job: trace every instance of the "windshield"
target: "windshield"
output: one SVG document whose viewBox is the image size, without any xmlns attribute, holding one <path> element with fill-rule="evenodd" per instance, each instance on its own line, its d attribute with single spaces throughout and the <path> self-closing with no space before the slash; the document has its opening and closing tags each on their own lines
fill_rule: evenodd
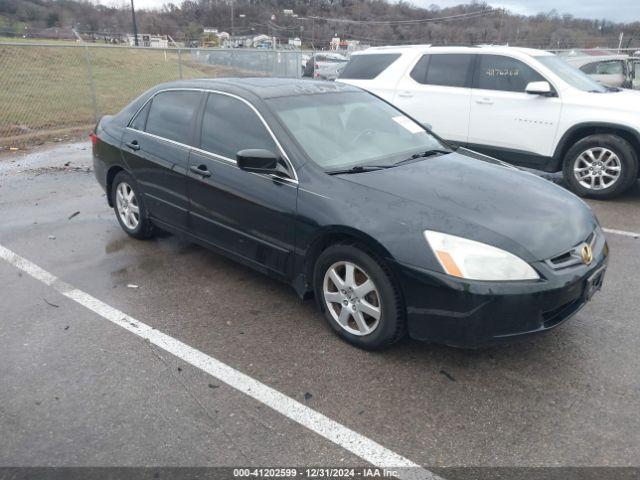
<svg viewBox="0 0 640 480">
<path fill-rule="evenodd" d="M 601 93 L 609 91 L 606 87 L 598 83 L 582 71 L 569 64 L 559 57 L 552 55 L 535 57 L 538 61 L 567 83 L 572 86 L 583 91 Z"/>
<path fill-rule="evenodd" d="M 391 166 L 413 154 L 446 147 L 421 126 L 385 102 L 365 92 L 339 92 L 275 98 L 268 100 L 268 103 L 309 157 L 326 171 L 345 169 L 358 166 Z"/>
</svg>

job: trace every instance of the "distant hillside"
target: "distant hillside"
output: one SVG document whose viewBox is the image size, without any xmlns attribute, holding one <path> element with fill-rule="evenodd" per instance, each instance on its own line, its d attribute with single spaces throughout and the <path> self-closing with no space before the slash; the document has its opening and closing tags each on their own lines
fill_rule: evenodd
<svg viewBox="0 0 640 480">
<path fill-rule="evenodd" d="M 235 0 L 232 27 L 231 2 L 223 0 L 187 0 L 177 4 L 172 4 L 158 11 L 137 10 L 138 28 L 139 33 L 168 34 L 177 40 L 199 40 L 203 27 L 214 27 L 237 34 L 267 33 L 285 40 L 290 37 L 300 37 L 305 45 L 325 49 L 334 35 L 374 45 L 383 44 L 424 43 L 457 45 L 462 44 L 501 43 L 542 48 L 617 47 L 620 33 L 624 32 L 622 47 L 640 48 L 640 23 L 618 24 L 602 20 L 579 19 L 554 11 L 529 17 L 492 9 L 484 3 L 474 3 L 448 8 L 417 8 L 406 2 L 391 3 L 385 0 Z M 0 0 L 0 36 L 50 37 L 55 32 L 60 36 L 68 35 L 72 26 L 87 38 L 102 41 L 107 35 L 131 33 L 132 29 L 131 12 L 123 0 L 124 9 L 107 7 L 84 0 Z"/>
</svg>

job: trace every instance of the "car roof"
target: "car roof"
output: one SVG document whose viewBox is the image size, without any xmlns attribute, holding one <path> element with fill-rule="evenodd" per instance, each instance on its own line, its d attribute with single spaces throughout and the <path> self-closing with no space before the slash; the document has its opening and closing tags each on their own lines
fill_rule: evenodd
<svg viewBox="0 0 640 480">
<path fill-rule="evenodd" d="M 265 77 L 223 77 L 221 78 L 185 80 L 170 82 L 158 85 L 153 91 L 175 88 L 185 88 L 212 89 L 229 93 L 242 95 L 243 92 L 254 95 L 263 99 L 288 96 L 331 93 L 347 91 L 361 91 L 356 87 L 341 83 L 301 79 Z"/>
<path fill-rule="evenodd" d="M 577 56 L 567 55 L 561 57 L 568 62 L 575 66 L 581 66 L 593 63 L 621 60 L 626 60 L 630 58 L 626 55 L 610 54 L 612 55 L 601 55 L 597 56 L 591 55 L 583 55 Z"/>
<path fill-rule="evenodd" d="M 434 46 L 427 44 L 423 45 L 415 45 L 372 47 L 362 51 L 353 53 L 353 55 L 383 53 L 403 53 L 413 51 L 419 51 L 425 53 L 477 53 L 480 51 L 486 53 L 497 53 L 510 54 L 517 53 L 530 56 L 550 56 L 554 54 L 544 50 L 520 47 L 515 47 L 500 45 L 453 46 Z"/>
</svg>

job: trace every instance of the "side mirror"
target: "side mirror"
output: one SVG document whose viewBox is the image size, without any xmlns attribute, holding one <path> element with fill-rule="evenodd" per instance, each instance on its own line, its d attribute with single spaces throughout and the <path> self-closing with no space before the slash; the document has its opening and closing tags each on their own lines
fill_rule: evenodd
<svg viewBox="0 0 640 480">
<path fill-rule="evenodd" d="M 236 153 L 237 164 L 240 169 L 250 172 L 257 173 L 265 173 L 270 174 L 287 173 L 285 169 L 279 164 L 279 156 L 269 150 L 261 149 L 245 149 Z"/>
<path fill-rule="evenodd" d="M 428 131 L 431 132 L 433 129 L 431 124 L 430 123 L 422 122 L 422 126 Z"/>
<path fill-rule="evenodd" d="M 538 81 L 536 82 L 532 82 L 528 83 L 525 89 L 525 93 L 545 96 L 551 96 L 553 92 L 550 84 L 546 81 Z"/>
</svg>

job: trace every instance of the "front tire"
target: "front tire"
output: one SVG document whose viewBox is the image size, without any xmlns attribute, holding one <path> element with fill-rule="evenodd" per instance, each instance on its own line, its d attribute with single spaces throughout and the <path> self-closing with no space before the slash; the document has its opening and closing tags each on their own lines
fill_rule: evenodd
<svg viewBox="0 0 640 480">
<path fill-rule="evenodd" d="M 638 174 L 638 159 L 636 153 L 631 145 L 621 137 L 610 134 L 597 134 L 583 138 L 570 148 L 565 156 L 563 168 L 563 177 L 572 190 L 580 196 L 602 199 L 609 199 L 621 194 L 626 190 L 636 181 Z"/>
<path fill-rule="evenodd" d="M 120 171 L 115 177 L 112 184 L 111 196 L 116 217 L 122 229 L 130 236 L 139 239 L 145 239 L 150 238 L 153 234 L 154 229 L 148 217 L 148 213 L 144 204 L 136 182 L 131 175 L 124 171 Z"/>
<path fill-rule="evenodd" d="M 382 263 L 356 245 L 337 244 L 329 247 L 323 251 L 317 260 L 314 271 L 314 288 L 316 299 L 328 323 L 337 334 L 350 343 L 361 348 L 371 350 L 380 349 L 388 346 L 402 338 L 405 331 L 405 317 L 401 298 L 390 274 Z"/>
</svg>

